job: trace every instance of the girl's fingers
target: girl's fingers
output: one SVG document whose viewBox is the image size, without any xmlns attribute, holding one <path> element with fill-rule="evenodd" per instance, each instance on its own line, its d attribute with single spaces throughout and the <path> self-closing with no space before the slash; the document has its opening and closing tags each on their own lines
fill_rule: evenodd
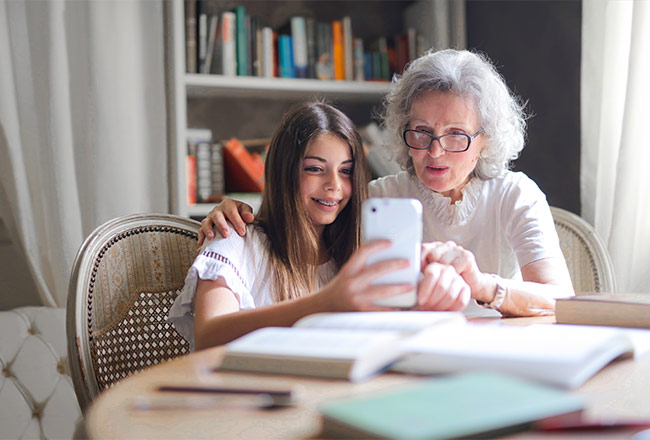
<svg viewBox="0 0 650 440">
<path fill-rule="evenodd" d="M 372 242 L 366 243 L 360 246 L 354 253 L 343 267 L 341 272 L 355 273 L 361 271 L 365 266 L 369 256 L 383 249 L 390 247 L 390 240 L 378 240 Z"/>
</svg>

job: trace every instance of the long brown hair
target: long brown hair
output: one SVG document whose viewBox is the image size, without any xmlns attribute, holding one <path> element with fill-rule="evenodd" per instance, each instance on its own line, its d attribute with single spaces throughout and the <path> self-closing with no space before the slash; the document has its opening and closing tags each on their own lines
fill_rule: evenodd
<svg viewBox="0 0 650 440">
<path fill-rule="evenodd" d="M 326 134 L 336 136 L 349 146 L 354 165 L 351 177 L 352 191 L 349 202 L 333 222 L 324 228 L 323 239 L 330 256 L 339 267 L 351 256 L 360 244 L 360 226 L 361 204 L 367 197 L 369 174 L 359 134 L 354 124 L 345 114 L 323 101 L 313 101 L 297 105 L 285 114 L 271 141 L 265 163 L 265 187 L 261 206 L 256 216 L 256 225 L 263 230 L 268 240 L 268 255 L 273 272 L 274 298 L 276 302 L 301 297 L 315 288 L 319 259 L 318 246 L 320 241 L 300 196 L 300 173 L 303 157 L 309 143 L 319 135 Z"/>
</svg>

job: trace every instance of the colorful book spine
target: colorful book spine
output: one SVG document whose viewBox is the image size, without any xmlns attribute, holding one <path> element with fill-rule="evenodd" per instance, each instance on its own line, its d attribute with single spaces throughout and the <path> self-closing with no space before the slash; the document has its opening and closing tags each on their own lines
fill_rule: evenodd
<svg viewBox="0 0 650 440">
<path fill-rule="evenodd" d="M 357 81 L 365 81 L 365 63 L 363 41 L 361 38 L 355 38 L 353 46 L 354 48 L 354 67 L 355 71 L 354 78 Z"/>
<path fill-rule="evenodd" d="M 267 78 L 274 77 L 275 49 L 274 41 L 273 36 L 273 30 L 269 27 L 264 27 L 262 30 L 262 76 Z"/>
<path fill-rule="evenodd" d="M 248 50 L 246 24 L 246 10 L 244 6 L 239 5 L 235 9 L 234 13 L 236 18 L 235 24 L 236 46 L 237 72 L 237 76 L 246 76 L 248 73 L 248 60 L 247 56 Z"/>
<path fill-rule="evenodd" d="M 292 44 L 292 40 L 291 36 L 287 35 L 280 35 L 278 38 L 278 49 L 279 53 L 280 73 L 280 77 L 287 78 L 293 78 L 295 77 L 293 65 Z"/>
<path fill-rule="evenodd" d="M 343 34 L 342 22 L 338 20 L 332 21 L 332 39 L 333 55 L 334 77 L 335 80 L 345 80 L 345 61 L 344 57 Z"/>
<path fill-rule="evenodd" d="M 301 16 L 295 16 L 291 18 L 291 35 L 293 59 L 293 63 L 295 71 L 295 78 L 307 78 L 308 68 L 307 47 L 306 24 L 305 18 Z"/>
<path fill-rule="evenodd" d="M 348 15 L 342 18 L 343 42 L 344 68 L 344 75 L 346 80 L 354 80 L 354 63 L 353 40 L 352 28 L 351 19 Z"/>
<path fill-rule="evenodd" d="M 238 139 L 232 138 L 223 145 L 223 153 L 224 165 L 226 173 L 227 192 L 261 192 L 264 188 L 264 165 L 259 156 L 251 154 Z"/>
<path fill-rule="evenodd" d="M 228 76 L 235 76 L 237 73 L 236 39 L 236 15 L 232 12 L 227 11 L 222 13 L 221 39 L 222 65 L 223 75 Z"/>
</svg>

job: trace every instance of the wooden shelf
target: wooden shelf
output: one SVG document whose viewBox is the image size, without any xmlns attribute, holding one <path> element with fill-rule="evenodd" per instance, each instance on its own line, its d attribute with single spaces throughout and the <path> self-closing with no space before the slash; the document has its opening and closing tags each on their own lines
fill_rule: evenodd
<svg viewBox="0 0 650 440">
<path fill-rule="evenodd" d="M 328 81 L 312 79 L 267 78 L 251 77 L 236 77 L 217 75 L 195 74 L 185 74 L 185 84 L 188 97 L 218 97 L 265 98 L 273 99 L 280 98 L 301 98 L 312 95 L 319 95 L 344 100 L 375 102 L 388 92 L 390 83 L 386 82 L 356 81 Z"/>
</svg>

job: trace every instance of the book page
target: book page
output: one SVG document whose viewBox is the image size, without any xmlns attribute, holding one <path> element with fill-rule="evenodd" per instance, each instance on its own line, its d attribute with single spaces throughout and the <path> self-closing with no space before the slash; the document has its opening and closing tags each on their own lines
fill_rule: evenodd
<svg viewBox="0 0 650 440">
<path fill-rule="evenodd" d="M 364 353 L 382 346 L 395 345 L 394 341 L 398 338 L 399 334 L 395 332 L 377 332 L 373 330 L 359 330 L 349 331 L 341 329 L 267 327 L 253 332 L 227 344 L 227 353 L 249 353 L 260 357 L 265 355 L 274 356 L 353 359 Z"/>
<path fill-rule="evenodd" d="M 412 333 L 431 326 L 442 324 L 463 324 L 467 321 L 461 312 L 436 312 L 414 311 L 386 311 L 384 312 L 359 312 L 337 313 L 322 313 L 310 315 L 296 322 L 293 327 L 332 328 L 355 330 L 397 331 L 404 333 Z"/>
</svg>

